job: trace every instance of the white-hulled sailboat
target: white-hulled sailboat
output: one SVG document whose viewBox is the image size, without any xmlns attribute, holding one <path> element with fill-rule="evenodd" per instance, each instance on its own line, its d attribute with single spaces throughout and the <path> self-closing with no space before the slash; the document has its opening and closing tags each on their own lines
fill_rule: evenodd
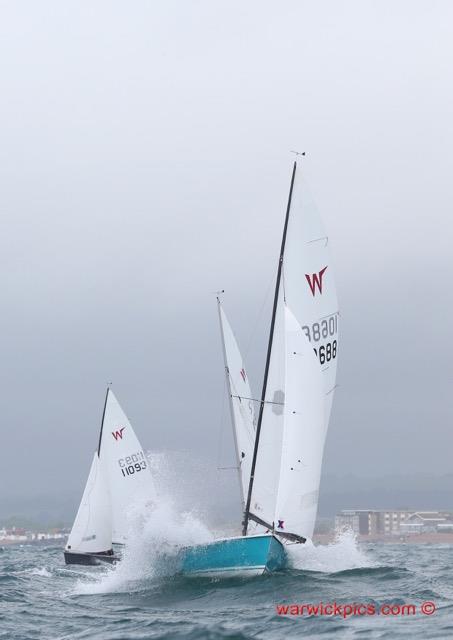
<svg viewBox="0 0 453 640">
<path fill-rule="evenodd" d="M 113 552 L 113 544 L 122 545 L 127 542 L 129 524 L 127 515 L 131 505 L 140 501 L 141 504 L 152 501 L 155 495 L 153 483 L 147 459 L 131 425 L 110 388 L 107 388 L 98 447 L 94 455 L 93 461 L 85 489 L 64 553 L 66 563 L 92 565 L 103 561 L 112 562 L 118 560 L 119 556 Z"/>
<path fill-rule="evenodd" d="M 101 561 L 112 562 L 116 559 L 112 546 L 111 511 L 109 491 L 99 461 L 98 453 L 96 450 L 88 478 L 79 508 L 64 551 L 64 555 L 66 564 L 77 564 L 92 565 L 97 564 Z"/>
<path fill-rule="evenodd" d="M 294 163 L 277 272 L 277 277 L 261 399 L 257 401 L 259 412 L 246 492 L 242 536 L 220 540 L 187 549 L 183 557 L 182 572 L 198 575 L 250 575 L 283 568 L 286 563 L 285 543 L 304 543 L 313 533 L 317 510 L 322 458 L 336 380 L 339 314 L 331 261 L 328 251 L 328 239 L 314 205 Z M 238 409 L 238 403 L 252 397 L 249 387 L 245 389 L 247 396 L 236 393 L 232 380 L 239 381 L 237 367 L 244 368 L 236 343 L 227 337 L 225 318 L 220 309 L 223 331 L 225 364 L 230 383 L 233 422 L 237 452 L 241 452 L 239 441 L 246 439 L 250 424 Z M 251 532 L 251 522 L 264 528 L 265 533 Z M 245 483 L 241 463 L 241 481 Z"/>
</svg>

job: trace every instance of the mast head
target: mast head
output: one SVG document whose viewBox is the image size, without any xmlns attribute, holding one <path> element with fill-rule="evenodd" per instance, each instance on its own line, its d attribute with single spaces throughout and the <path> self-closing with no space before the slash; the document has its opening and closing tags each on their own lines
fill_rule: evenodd
<svg viewBox="0 0 453 640">
<path fill-rule="evenodd" d="M 220 304 L 220 295 L 224 293 L 226 291 L 224 289 L 214 292 L 215 293 L 218 304 Z"/>
</svg>

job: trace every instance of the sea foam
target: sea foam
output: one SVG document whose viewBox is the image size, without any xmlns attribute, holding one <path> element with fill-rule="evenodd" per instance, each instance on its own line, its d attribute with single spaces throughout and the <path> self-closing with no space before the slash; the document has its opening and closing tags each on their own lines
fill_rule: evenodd
<svg viewBox="0 0 453 640">
<path fill-rule="evenodd" d="M 182 510 L 173 497 L 168 496 L 164 487 L 156 486 L 157 495 L 154 501 L 136 501 L 131 505 L 126 514 L 128 534 L 128 541 L 122 552 L 122 560 L 116 565 L 103 567 L 94 577 L 92 571 L 77 582 L 74 593 L 83 594 L 134 591 L 145 588 L 150 580 L 174 574 L 177 570 L 178 551 L 184 546 L 189 546 L 210 541 L 214 536 L 195 511 Z M 153 459 L 152 466 L 163 465 L 162 460 Z"/>
<path fill-rule="evenodd" d="M 338 534 L 332 543 L 325 545 L 316 545 L 309 539 L 304 545 L 289 545 L 286 547 L 289 559 L 290 567 L 295 569 L 328 573 L 334 573 L 353 569 L 376 566 L 373 560 L 359 548 L 355 534 L 351 531 L 347 530 Z"/>
</svg>

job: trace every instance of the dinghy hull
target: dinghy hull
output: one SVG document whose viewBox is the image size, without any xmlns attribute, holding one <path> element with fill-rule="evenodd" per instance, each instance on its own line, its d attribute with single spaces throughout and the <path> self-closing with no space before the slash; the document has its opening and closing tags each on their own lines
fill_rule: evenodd
<svg viewBox="0 0 453 640">
<path fill-rule="evenodd" d="M 284 569 L 287 561 L 285 551 L 281 542 L 272 533 L 254 536 L 243 536 L 218 540 L 213 542 L 184 549 L 181 554 L 181 572 L 185 575 L 203 577 L 240 577 L 260 575 L 264 573 Z"/>
<path fill-rule="evenodd" d="M 116 563 L 120 558 L 112 553 L 105 552 L 97 553 L 82 553 L 69 551 L 65 550 L 64 552 L 65 564 L 75 564 L 89 566 L 95 566 L 104 562 L 109 563 Z"/>
</svg>

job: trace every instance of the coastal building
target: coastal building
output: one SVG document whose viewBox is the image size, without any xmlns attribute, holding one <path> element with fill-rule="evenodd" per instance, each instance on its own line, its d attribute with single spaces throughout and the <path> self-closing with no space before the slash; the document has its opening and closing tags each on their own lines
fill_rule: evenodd
<svg viewBox="0 0 453 640">
<path fill-rule="evenodd" d="M 343 510 L 335 516 L 335 530 L 339 531 L 350 528 L 355 534 L 363 536 L 388 535 L 404 535 L 421 533 L 448 532 L 453 532 L 453 513 L 441 511 L 390 510 L 354 509 L 352 510 Z"/>
<path fill-rule="evenodd" d="M 448 531 L 450 527 L 453 527 L 452 514 L 435 511 L 427 511 L 423 512 L 416 512 L 410 515 L 406 522 L 401 525 L 401 533 L 409 534 L 416 533 L 428 533 Z"/>
<path fill-rule="evenodd" d="M 63 529 L 54 529 L 50 531 L 38 532 L 29 531 L 23 528 L 13 527 L 9 528 L 3 527 L 0 530 L 0 543 L 20 543 L 34 541 L 57 540 L 67 538 L 67 532 Z"/>
</svg>

